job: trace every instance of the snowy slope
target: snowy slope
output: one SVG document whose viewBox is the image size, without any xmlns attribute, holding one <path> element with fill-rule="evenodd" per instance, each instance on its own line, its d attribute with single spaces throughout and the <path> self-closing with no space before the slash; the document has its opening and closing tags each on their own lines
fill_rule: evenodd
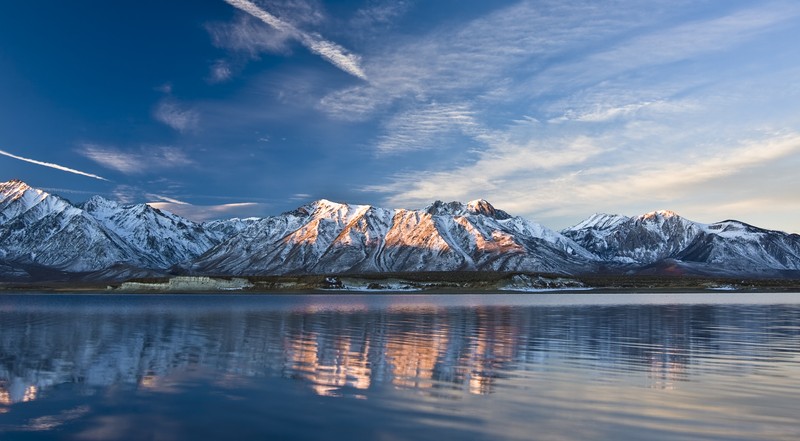
<svg viewBox="0 0 800 441">
<path fill-rule="evenodd" d="M 249 227 L 213 249 L 196 261 L 192 269 L 201 273 L 241 274 L 436 271 L 479 270 L 570 272 L 584 269 L 597 258 L 573 241 L 551 230 L 519 218 L 514 218 L 483 200 L 473 201 L 466 204 L 437 202 L 423 210 L 390 210 L 364 205 L 349 205 L 320 200 L 283 215 L 265 219 Z"/>
<path fill-rule="evenodd" d="M 0 184 L 0 225 L 5 224 L 12 220 L 20 221 L 29 224 L 33 223 L 47 215 L 53 212 L 64 210 L 71 205 L 66 201 L 57 197 L 53 197 L 44 191 L 32 188 L 23 182 L 18 180 L 12 180 Z"/>
<path fill-rule="evenodd" d="M 683 218 L 671 211 L 661 210 L 630 218 L 617 215 L 595 215 L 577 225 L 561 232 L 604 260 L 622 264 L 649 264 L 673 256 L 688 246 L 704 230 L 701 225 Z"/>
<path fill-rule="evenodd" d="M 96 219 L 108 230 L 120 237 L 144 259 L 148 262 L 148 267 L 165 268 L 194 259 L 218 243 L 217 235 L 208 234 L 201 225 L 167 212 L 156 209 L 146 204 L 122 205 L 98 196 L 94 196 L 79 207 Z"/>
<path fill-rule="evenodd" d="M 33 279 L 39 274 L 81 273 L 83 278 L 97 280 L 157 275 L 172 271 L 214 275 L 263 275 L 274 274 L 433 271 L 515 271 L 578 274 L 606 269 L 630 271 L 652 271 L 675 266 L 691 269 L 690 273 L 778 275 L 800 269 L 800 235 L 766 230 L 732 220 L 711 224 L 696 223 L 669 211 L 657 211 L 634 217 L 598 214 L 561 233 L 497 209 L 481 198 L 467 203 L 437 201 L 422 210 L 387 209 L 366 205 L 348 205 L 322 199 L 274 217 L 222 220 L 199 224 L 143 204 L 124 205 L 96 196 L 77 206 L 64 199 L 33 188 L 18 180 L 0 183 L 0 280 Z"/>
<path fill-rule="evenodd" d="M 63 210 L 54 211 L 35 221 L 29 223 L 14 219 L 0 228 L 0 254 L 4 260 L 27 264 L 34 264 L 72 272 L 92 271 L 102 269 L 119 262 L 129 262 L 142 266 L 146 262 L 134 250 L 118 237 L 104 229 L 97 220 L 80 210 L 70 206 Z"/>
<path fill-rule="evenodd" d="M 800 270 L 800 236 L 776 231 L 765 230 L 732 220 L 709 224 L 694 222 L 681 217 L 671 211 L 658 211 L 632 218 L 616 215 L 595 215 L 573 227 L 561 232 L 609 263 L 632 266 L 646 266 L 669 259 L 706 273 L 723 272 L 727 274 L 761 274 Z"/>
<path fill-rule="evenodd" d="M 36 265 L 73 272 L 93 271 L 106 268 L 120 261 L 130 262 L 136 265 L 142 265 L 146 262 L 127 244 L 120 238 L 107 230 L 95 219 L 82 210 L 78 209 L 62 198 L 34 189 L 19 181 L 11 181 L 0 185 L 0 218 L 4 219 L 0 227 L 0 259 L 25 265 Z"/>
<path fill-rule="evenodd" d="M 32 265 L 72 272 L 106 271 L 110 275 L 113 268 L 126 268 L 120 275 L 138 273 L 134 268 L 166 269 L 178 263 L 192 260 L 219 242 L 213 235 L 206 234 L 200 225 L 171 214 L 154 209 L 144 204 L 123 206 L 98 196 L 93 197 L 79 206 L 74 206 L 65 199 L 31 187 L 20 181 L 15 180 L 0 184 L 0 260 L 15 267 Z"/>
<path fill-rule="evenodd" d="M 251 225 L 260 221 L 260 218 L 250 217 L 252 218 L 235 218 L 229 219 L 208 221 L 201 224 L 202 227 L 209 236 L 217 243 L 221 242 L 239 233 Z"/>
<path fill-rule="evenodd" d="M 756 274 L 773 271 L 793 271 L 800 270 L 800 235 L 762 229 L 737 221 L 729 220 L 704 226 L 703 232 L 688 246 L 674 257 L 685 262 L 701 263 L 741 273 Z"/>
</svg>

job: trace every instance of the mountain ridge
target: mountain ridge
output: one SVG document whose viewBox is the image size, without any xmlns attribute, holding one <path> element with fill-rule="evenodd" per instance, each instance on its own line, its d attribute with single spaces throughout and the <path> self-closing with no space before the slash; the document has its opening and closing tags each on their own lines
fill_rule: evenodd
<svg viewBox="0 0 800 441">
<path fill-rule="evenodd" d="M 248 275 L 388 273 L 431 271 L 476 271 L 531 272 L 571 275 L 600 273 L 729 274 L 766 277 L 800 272 L 800 235 L 764 229 L 731 219 L 707 225 L 689 220 L 671 211 L 660 210 L 633 217 L 600 213 L 560 232 L 498 209 L 482 198 L 465 203 L 436 201 L 421 210 L 390 209 L 367 205 L 353 205 L 321 199 L 276 216 L 197 223 L 146 204 L 122 204 L 95 195 L 79 205 L 16 180 L 0 183 L 0 280 L 37 280 L 39 274 L 107 280 L 176 274 L 239 276 Z"/>
</svg>

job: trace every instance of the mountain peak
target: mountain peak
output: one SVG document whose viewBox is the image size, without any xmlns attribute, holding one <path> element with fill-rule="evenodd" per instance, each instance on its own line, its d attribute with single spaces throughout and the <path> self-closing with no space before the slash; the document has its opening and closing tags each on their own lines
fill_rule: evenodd
<svg viewBox="0 0 800 441">
<path fill-rule="evenodd" d="M 600 213 L 596 213 L 573 227 L 566 229 L 569 230 L 594 229 L 603 230 L 612 228 L 630 219 L 629 217 L 623 215 Z"/>
<path fill-rule="evenodd" d="M 336 202 L 326 199 L 322 198 L 322 199 L 317 200 L 311 204 L 319 207 L 323 207 L 340 208 L 343 206 L 348 205 L 346 204 Z"/>
<path fill-rule="evenodd" d="M 115 210 L 120 208 L 120 205 L 116 202 L 97 195 L 91 197 L 83 203 L 80 207 L 85 210 L 92 213 L 101 211 L 110 210 Z"/>
<path fill-rule="evenodd" d="M 338 212 L 342 210 L 349 211 L 350 208 L 359 209 L 363 206 L 359 205 L 353 205 L 345 203 L 334 202 L 327 199 L 320 199 L 305 206 L 309 213 L 331 213 Z"/>
<path fill-rule="evenodd" d="M 645 220 L 650 220 L 664 218 L 664 219 L 675 218 L 681 218 L 678 214 L 670 210 L 656 210 L 658 211 L 653 211 L 640 216 L 640 219 Z"/>
<path fill-rule="evenodd" d="M 786 271 L 800 271 L 800 236 L 765 230 L 732 220 L 706 225 L 687 220 L 668 210 L 658 210 L 635 217 L 598 213 L 560 234 L 520 218 L 513 218 L 481 198 L 464 203 L 435 201 L 422 212 L 415 210 L 390 210 L 368 205 L 353 205 L 322 199 L 306 204 L 287 214 L 249 222 L 231 221 L 198 225 L 166 212 L 160 212 L 145 204 L 123 205 L 96 195 L 77 207 L 61 197 L 30 187 L 18 179 L 0 183 L 0 254 L 5 262 L 37 265 L 68 272 L 106 271 L 119 264 L 165 273 L 173 268 L 229 275 L 260 274 L 478 270 L 491 271 L 585 272 L 607 265 L 610 271 L 642 271 L 669 258 L 702 271 L 756 274 L 782 274 Z"/>
<path fill-rule="evenodd" d="M 508 213 L 497 209 L 487 201 L 484 199 L 477 199 L 468 202 L 466 206 L 467 211 L 477 214 L 481 214 L 497 219 L 507 219 L 511 217 Z"/>
<path fill-rule="evenodd" d="M 6 182 L 1 184 L 0 185 L 8 184 L 17 186 L 21 185 L 30 188 L 25 182 L 21 180 L 16 178 L 12 178 Z"/>
<path fill-rule="evenodd" d="M 437 200 L 432 203 L 423 209 L 425 212 L 432 215 L 463 215 L 465 211 L 465 208 L 463 203 L 455 201 L 449 202 L 444 202 L 440 200 Z"/>
<path fill-rule="evenodd" d="M 0 219 L 13 217 L 30 209 L 43 201 L 47 200 L 58 205 L 61 198 L 53 197 L 47 192 L 31 187 L 22 181 L 17 179 L 13 179 L 6 182 L 0 183 L 0 209 L 6 212 L 0 214 Z M 15 209 L 9 209 L 9 205 L 14 205 Z"/>
<path fill-rule="evenodd" d="M 30 190 L 35 190 L 24 182 L 18 179 L 12 179 L 6 182 L 0 183 L 0 193 L 4 194 L 19 193 L 24 192 Z M 41 189 L 36 191 L 42 193 Z"/>
<path fill-rule="evenodd" d="M 436 215 L 463 216 L 471 214 L 479 214 L 494 218 L 499 220 L 512 218 L 509 214 L 502 210 L 497 209 L 484 199 L 477 199 L 470 201 L 466 204 L 456 201 L 446 203 L 440 200 L 435 201 L 423 210 L 429 214 Z"/>
<path fill-rule="evenodd" d="M 309 216 L 319 211 L 336 211 L 346 206 L 346 204 L 342 204 L 328 200 L 323 198 L 303 205 L 293 210 L 288 211 L 282 214 L 289 214 L 301 217 Z"/>
</svg>

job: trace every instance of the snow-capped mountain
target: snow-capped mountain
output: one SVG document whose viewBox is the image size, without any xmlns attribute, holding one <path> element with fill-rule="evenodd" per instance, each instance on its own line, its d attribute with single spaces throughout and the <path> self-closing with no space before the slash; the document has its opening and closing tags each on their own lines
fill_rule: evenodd
<svg viewBox="0 0 800 441">
<path fill-rule="evenodd" d="M 98 220 L 61 198 L 30 187 L 20 181 L 10 181 L 0 185 L 0 259 L 18 268 L 23 265 L 31 265 L 73 272 L 82 272 L 104 269 L 118 262 L 129 262 L 138 266 L 146 266 L 145 260 L 123 240 L 103 227 Z"/>
<path fill-rule="evenodd" d="M 764 273 L 772 270 L 783 271 L 800 271 L 800 235 L 763 229 L 733 220 L 725 221 L 703 226 L 703 231 L 683 250 L 674 257 L 685 262 L 702 264 L 707 268 L 719 267 L 733 273 Z"/>
<path fill-rule="evenodd" d="M 657 211 L 631 218 L 618 215 L 597 214 L 573 227 L 561 232 L 608 263 L 638 267 L 655 264 L 668 260 L 699 273 L 745 274 L 749 275 L 770 274 L 778 275 L 782 271 L 800 271 L 800 235 L 762 229 L 740 222 L 731 220 L 710 224 L 704 224 L 688 220 L 670 211 Z"/>
<path fill-rule="evenodd" d="M 249 226 L 260 221 L 260 218 L 250 217 L 252 218 L 237 218 L 207 221 L 202 224 L 203 229 L 218 243 L 239 233 Z"/>
<path fill-rule="evenodd" d="M 604 260 L 624 264 L 649 264 L 674 255 L 686 248 L 702 230 L 702 226 L 681 217 L 674 212 L 661 210 L 630 218 L 618 215 L 596 214 L 577 225 L 561 232 L 566 236 L 571 238 L 584 247 Z"/>
<path fill-rule="evenodd" d="M 686 269 L 685 273 L 744 275 L 778 275 L 800 271 L 800 235 L 762 229 L 733 220 L 707 224 L 690 221 L 670 211 L 657 211 L 634 217 L 598 214 L 560 233 L 497 209 L 482 198 L 466 203 L 437 201 L 421 210 L 388 209 L 365 205 L 351 205 L 320 200 L 280 215 L 262 218 L 220 220 L 199 224 L 144 204 L 124 205 L 96 196 L 78 205 L 15 180 L 0 184 L 0 280 L 31 280 L 69 274 L 97 280 L 122 279 L 172 273 L 216 275 L 250 275 L 436 271 L 494 271 L 584 274 L 600 271 L 651 272 L 662 273 L 666 266 Z"/>
<path fill-rule="evenodd" d="M 596 258 L 573 241 L 547 228 L 520 218 L 514 218 L 483 200 L 472 201 L 467 204 L 436 202 L 423 210 L 391 210 L 365 205 L 349 205 L 320 200 L 279 216 L 264 219 L 248 227 L 211 250 L 195 262 L 191 269 L 200 273 L 247 274 L 435 271 L 478 270 L 573 272 L 590 265 Z"/>
<path fill-rule="evenodd" d="M 13 180 L 0 185 L 0 259 L 18 272 L 29 265 L 76 273 L 102 271 L 111 276 L 114 268 L 124 269 L 120 275 L 141 273 L 131 268 L 165 270 L 176 264 L 192 260 L 219 242 L 198 224 L 143 204 L 126 206 L 96 196 L 77 206 L 62 198 L 31 187 L 21 181 Z"/>
<path fill-rule="evenodd" d="M 146 204 L 122 205 L 98 196 L 94 196 L 78 207 L 96 219 L 109 231 L 113 232 L 135 250 L 138 255 L 146 259 L 150 268 L 168 268 L 174 265 L 192 260 L 206 251 L 219 242 L 218 236 L 207 232 L 201 225 L 167 212 L 161 211 Z"/>
</svg>

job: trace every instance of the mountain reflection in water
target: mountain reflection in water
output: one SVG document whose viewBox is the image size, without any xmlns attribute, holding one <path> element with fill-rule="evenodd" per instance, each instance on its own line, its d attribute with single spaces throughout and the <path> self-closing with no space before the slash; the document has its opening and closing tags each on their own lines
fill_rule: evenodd
<svg viewBox="0 0 800 441">
<path fill-rule="evenodd" d="M 62 309 L 52 301 L 66 300 L 53 297 L 28 298 L 25 306 L 0 310 L 3 331 L 0 337 L 0 404 L 34 400 L 38 391 L 63 383 L 85 383 L 94 387 L 125 383 L 151 387 L 173 371 L 200 368 L 213 370 L 223 377 L 285 377 L 305 382 L 319 394 L 329 396 L 369 389 L 372 384 L 389 383 L 397 387 L 417 389 L 453 389 L 475 394 L 490 394 L 497 378 L 512 370 L 547 370 L 550 359 L 558 358 L 568 366 L 588 368 L 599 376 L 632 371 L 647 371 L 648 387 L 678 387 L 678 382 L 690 380 L 693 372 L 716 371 L 733 374 L 757 368 L 766 361 L 797 356 L 786 348 L 797 348 L 800 310 L 765 306 L 715 305 L 503 306 L 447 307 L 419 304 L 369 308 L 354 296 L 350 302 L 318 305 L 290 304 L 275 309 L 267 299 L 250 299 L 250 303 L 232 309 L 207 297 L 198 299 L 212 308 L 182 305 L 197 299 L 115 299 L 108 304 L 97 298 L 77 300 L 78 318 L 75 308 Z"/>
<path fill-rule="evenodd" d="M 449 296 L 23 296 L 0 296 L 0 435 L 4 416 L 14 415 L 19 404 L 42 401 L 66 384 L 75 396 L 126 388 L 143 393 L 171 393 L 190 383 L 194 375 L 210 379 L 202 385 L 220 396 L 235 388 L 263 384 L 292 383 L 313 395 L 401 403 L 409 397 L 402 390 L 421 397 L 408 406 L 451 411 L 441 403 L 462 403 L 471 415 L 481 410 L 468 397 L 494 397 L 495 405 L 517 426 L 534 417 L 518 412 L 542 412 L 540 422 L 583 412 L 599 420 L 609 415 L 629 425 L 620 415 L 632 416 L 646 408 L 673 423 L 696 411 L 676 401 L 671 408 L 658 408 L 661 399 L 684 400 L 707 411 L 724 403 L 725 396 L 770 401 L 780 408 L 800 392 L 800 306 L 796 299 L 790 304 L 683 303 L 628 303 L 624 295 L 618 304 L 560 304 L 559 295 Z M 78 398 L 73 406 L 52 418 L 79 420 L 93 408 Z M 51 421 L 30 418 L 26 430 Z M 793 431 L 797 425 L 783 417 L 777 420 Z M 453 415 L 434 413 L 445 421 L 452 421 Z M 490 419 L 504 424 L 498 413 Z M 662 395 L 642 394 L 649 389 Z M 770 416 L 775 409 L 761 409 Z"/>
</svg>

